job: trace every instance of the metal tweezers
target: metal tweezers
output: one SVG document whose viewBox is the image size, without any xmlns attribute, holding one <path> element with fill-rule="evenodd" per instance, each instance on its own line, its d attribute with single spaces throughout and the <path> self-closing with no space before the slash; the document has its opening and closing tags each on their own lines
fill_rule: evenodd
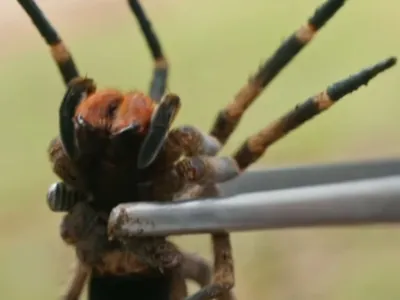
<svg viewBox="0 0 400 300">
<path fill-rule="evenodd" d="M 278 229 L 311 226 L 334 226 L 365 225 L 381 223 L 398 223 L 400 219 L 400 159 L 373 160 L 347 163 L 336 163 L 316 165 L 302 165 L 293 167 L 255 170 L 247 172 L 235 179 L 220 185 L 224 196 L 219 198 L 179 201 L 170 203 L 152 202 L 128 203 L 117 206 L 110 215 L 109 226 L 113 226 L 114 235 L 121 237 L 134 235 L 138 236 L 177 235 L 227 231 L 231 232 L 270 229 Z"/>
</svg>

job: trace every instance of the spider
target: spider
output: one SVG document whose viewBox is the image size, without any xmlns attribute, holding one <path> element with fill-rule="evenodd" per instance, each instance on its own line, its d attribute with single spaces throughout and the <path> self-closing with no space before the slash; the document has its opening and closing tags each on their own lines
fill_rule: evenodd
<svg viewBox="0 0 400 300">
<path fill-rule="evenodd" d="M 52 186 L 48 198 L 51 209 L 55 211 L 67 211 L 61 226 L 61 233 L 65 242 L 74 245 L 80 262 L 72 285 L 77 289 L 66 298 L 77 299 L 86 276 L 91 273 L 90 291 L 99 282 L 103 283 L 98 299 L 110 297 L 120 299 L 112 293 L 105 297 L 105 283 L 120 276 L 126 278 L 131 272 L 140 274 L 141 284 L 154 283 L 155 273 L 165 272 L 161 277 L 170 281 L 172 287 L 164 289 L 158 296 L 142 295 L 147 299 L 167 294 L 173 299 L 183 299 L 187 293 L 183 279 L 189 277 L 188 265 L 205 265 L 183 253 L 165 238 L 129 237 L 118 240 L 107 239 L 116 235 L 116 227 L 110 226 L 107 233 L 107 218 L 112 208 L 121 203 L 148 200 L 158 200 L 167 201 L 219 196 L 217 184 L 234 178 L 259 159 L 270 146 L 290 132 L 312 118 L 396 63 L 396 59 L 392 57 L 332 85 L 322 92 L 312 97 L 246 140 L 232 156 L 221 157 L 217 155 L 237 126 L 244 113 L 257 97 L 291 60 L 310 42 L 317 32 L 344 4 L 346 0 L 328 0 L 319 7 L 308 21 L 283 42 L 277 50 L 239 92 L 233 102 L 220 111 L 209 134 L 205 134 L 194 126 L 188 125 L 172 128 L 172 124 L 181 106 L 180 96 L 166 92 L 168 65 L 157 38 L 138 1 L 128 0 L 130 7 L 136 16 L 155 60 L 155 68 L 148 96 L 138 91 L 124 93 L 116 89 L 98 90 L 92 79 L 80 77 L 71 55 L 33 0 L 18 0 L 51 48 L 67 88 L 59 110 L 59 136 L 51 142 L 49 152 L 54 171 L 63 181 Z M 235 296 L 229 292 L 234 284 L 234 266 L 229 232 L 211 233 L 214 257 L 214 278 L 188 299 L 192 300 L 209 299 L 231 299 Z M 140 285 L 132 285 L 128 295 L 137 295 Z"/>
</svg>

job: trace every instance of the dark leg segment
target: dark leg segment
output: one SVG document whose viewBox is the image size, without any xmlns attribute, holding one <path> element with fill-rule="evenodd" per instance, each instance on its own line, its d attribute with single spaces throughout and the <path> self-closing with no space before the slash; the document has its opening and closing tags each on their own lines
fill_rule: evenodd
<svg viewBox="0 0 400 300">
<path fill-rule="evenodd" d="M 154 31 L 150 22 L 147 18 L 145 13 L 139 1 L 135 0 L 128 0 L 129 5 L 132 11 L 136 17 L 150 49 L 155 63 L 153 74 L 153 78 L 151 82 L 149 94 L 152 99 L 156 102 L 160 101 L 166 89 L 168 76 L 168 63 L 164 55 L 159 41 Z"/>
<path fill-rule="evenodd" d="M 348 94 L 358 89 L 360 86 L 365 85 L 373 78 L 380 73 L 390 68 L 396 64 L 396 58 L 392 57 L 385 60 L 371 67 L 365 69 L 356 74 L 349 77 L 330 86 L 324 91 L 310 98 L 303 103 L 297 106 L 279 119 L 270 125 L 248 139 L 239 149 L 234 155 L 240 169 L 243 170 L 259 159 L 264 153 L 268 147 L 283 137 L 287 134 L 327 109 L 343 97 Z"/>
<path fill-rule="evenodd" d="M 72 80 L 68 85 L 68 87 L 60 106 L 59 111 L 59 121 L 60 137 L 61 141 L 66 153 L 70 159 L 75 159 L 75 131 L 73 119 L 75 115 L 75 110 L 79 103 L 89 95 L 95 91 L 96 87 L 92 79 L 84 78 L 79 78 L 79 77 Z"/>
<path fill-rule="evenodd" d="M 181 106 L 181 102 L 179 96 L 172 94 L 165 95 L 153 114 L 148 132 L 141 146 L 138 156 L 138 168 L 143 169 L 149 166 L 155 159 L 159 153 L 163 146 L 169 130 Z"/>
<path fill-rule="evenodd" d="M 79 76 L 79 73 L 72 57 L 70 53 L 56 31 L 51 24 L 46 18 L 42 11 L 37 5 L 34 0 L 18 0 L 19 3 L 28 15 L 41 35 L 49 46 L 50 46 L 52 55 L 58 66 L 60 72 L 66 85 L 74 78 Z"/>
<path fill-rule="evenodd" d="M 318 8 L 312 17 L 307 21 L 309 22 L 301 27 L 282 43 L 272 56 L 261 66 L 259 70 L 239 92 L 235 97 L 234 101 L 219 113 L 211 129 L 210 134 L 218 139 L 224 145 L 239 123 L 242 116 L 246 110 L 253 102 L 257 97 L 268 85 L 312 39 L 317 31 L 322 28 L 325 23 L 334 16 L 334 15 L 343 5 L 346 0 L 328 0 Z"/>
</svg>

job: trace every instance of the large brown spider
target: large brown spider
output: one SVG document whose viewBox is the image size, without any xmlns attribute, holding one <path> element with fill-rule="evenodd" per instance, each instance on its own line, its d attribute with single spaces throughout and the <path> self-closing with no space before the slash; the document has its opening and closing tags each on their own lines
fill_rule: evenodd
<svg viewBox="0 0 400 300">
<path fill-rule="evenodd" d="M 165 94 L 168 65 L 158 41 L 138 1 L 128 0 L 129 5 L 139 22 L 155 61 L 155 67 L 148 97 L 142 92 L 135 91 L 124 93 L 115 89 L 97 90 L 93 80 L 80 77 L 72 58 L 62 41 L 33 0 L 18 0 L 50 47 L 67 87 L 60 109 L 60 135 L 50 143 L 49 153 L 54 172 L 64 181 L 54 185 L 49 194 L 50 208 L 55 211 L 68 211 L 62 222 L 61 233 L 63 240 L 76 248 L 79 263 L 76 275 L 65 299 L 77 299 L 87 276 L 91 273 L 89 293 L 93 299 L 121 299 L 125 297 L 151 299 L 169 298 L 180 300 L 187 296 L 184 278 L 194 278 L 204 287 L 187 299 L 193 300 L 212 299 L 233 299 L 233 294 L 229 292 L 234 284 L 234 267 L 229 233 L 223 232 L 212 234 L 214 258 L 214 277 L 212 282 L 198 274 L 208 270 L 207 265 L 201 258 L 182 253 L 164 237 L 157 238 L 141 237 L 128 237 L 123 240 L 108 240 L 114 234 L 112 226 L 107 233 L 107 219 L 112 208 L 121 203 L 149 200 L 167 201 L 219 196 L 217 184 L 236 177 L 262 156 L 270 145 L 360 87 L 381 72 L 396 64 L 396 58 L 389 58 L 346 79 L 333 84 L 324 91 L 315 95 L 245 141 L 232 156 L 221 157 L 217 155 L 237 126 L 244 112 L 265 88 L 343 5 L 346 0 L 328 0 L 318 8 L 310 19 L 286 40 L 239 92 L 233 101 L 219 113 L 209 134 L 203 133 L 195 127 L 187 125 L 170 129 L 171 125 L 181 105 L 179 96 L 172 94 Z M 136 284 L 126 287 L 110 288 L 109 281 L 130 278 L 132 273 L 138 273 Z"/>
</svg>

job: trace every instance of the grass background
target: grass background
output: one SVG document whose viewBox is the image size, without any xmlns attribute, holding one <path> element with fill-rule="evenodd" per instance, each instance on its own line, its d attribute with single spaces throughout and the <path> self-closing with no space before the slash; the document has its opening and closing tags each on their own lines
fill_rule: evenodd
<svg viewBox="0 0 400 300">
<path fill-rule="evenodd" d="M 1 22 L 0 37 L 0 89 L 1 93 L 0 128 L 2 139 L 0 195 L 0 299 L 53 299 L 59 295 L 74 254 L 60 242 L 58 236 L 59 215 L 49 213 L 45 204 L 45 193 L 50 183 L 56 179 L 51 173 L 46 154 L 47 143 L 57 132 L 57 111 L 64 89 L 58 72 L 42 40 L 16 3 L 3 1 L 0 5 Z M 262 61 L 270 55 L 281 41 L 307 19 L 321 0 L 283 1 L 245 0 L 193 1 L 165 0 L 148 0 L 143 2 L 161 39 L 171 64 L 170 90 L 181 95 L 184 105 L 176 123 L 193 123 L 207 131 L 218 109 L 227 103 Z M 239 299 L 310 300 L 314 299 L 339 300 L 399 299 L 398 279 L 400 272 L 400 240 L 397 228 L 369 227 L 367 228 L 295 230 L 234 234 L 233 239 L 237 278 L 236 291 Z M 274 82 L 251 108 L 223 153 L 229 153 L 247 136 L 295 105 L 333 82 L 391 55 L 399 55 L 400 49 L 398 10 L 400 6 L 397 0 L 368 1 L 349 0 L 347 4 L 321 32 L 317 37 Z M 400 138 L 398 134 L 400 68 L 395 68 L 372 81 L 367 88 L 362 88 L 324 115 L 314 120 L 273 147 L 259 163 L 267 166 L 288 165 L 293 163 L 322 162 L 394 156 L 400 156 Z M 59 30 L 72 51 L 82 73 L 95 78 L 100 86 L 146 89 L 150 79 L 152 63 L 142 37 L 124 1 L 98 0 L 82 2 L 40 0 L 39 3 Z M 177 238 L 184 248 L 210 257 L 208 236 Z"/>
</svg>

